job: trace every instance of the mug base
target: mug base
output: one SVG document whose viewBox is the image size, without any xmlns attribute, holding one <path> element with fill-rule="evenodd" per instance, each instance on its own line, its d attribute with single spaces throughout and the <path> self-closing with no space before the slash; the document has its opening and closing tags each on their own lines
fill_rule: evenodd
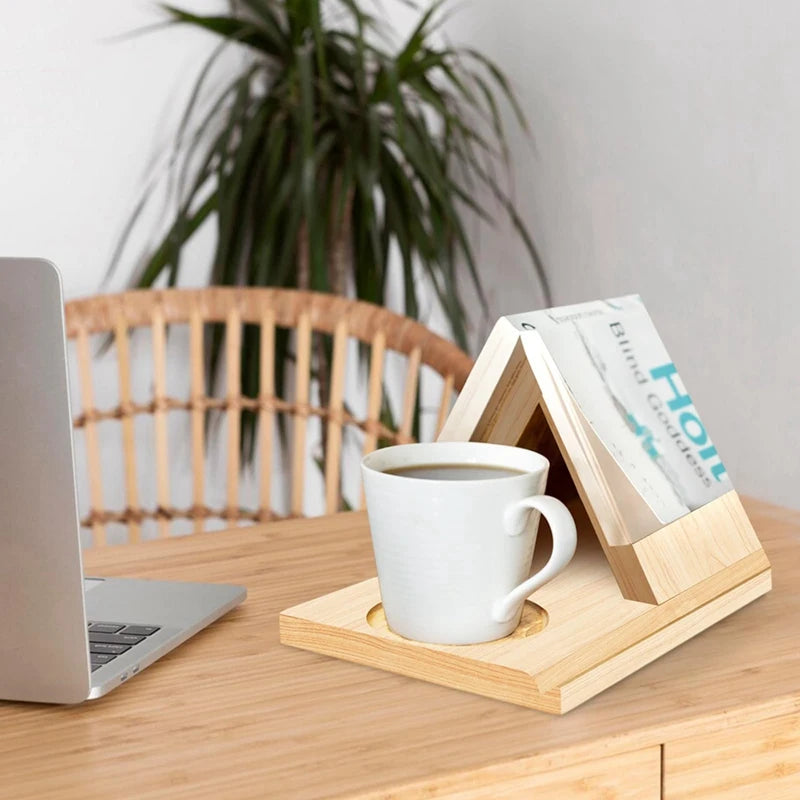
<svg viewBox="0 0 800 800">
<path fill-rule="evenodd" d="M 432 644 L 452 646 L 469 645 L 505 639 L 521 639 L 540 633 L 547 627 L 549 616 L 546 610 L 530 600 L 525 600 L 517 622 L 503 623 L 492 623 L 493 631 L 475 632 L 475 636 L 436 635 L 436 631 L 428 631 L 431 635 L 421 634 L 418 630 L 415 637 L 397 630 L 388 623 L 382 603 L 375 604 L 367 613 L 366 620 L 373 629 L 388 631 L 405 639 Z"/>
</svg>

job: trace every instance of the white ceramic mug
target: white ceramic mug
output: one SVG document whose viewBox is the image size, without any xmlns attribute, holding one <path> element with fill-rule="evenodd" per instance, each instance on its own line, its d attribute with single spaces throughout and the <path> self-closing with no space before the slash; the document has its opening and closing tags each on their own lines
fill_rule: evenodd
<svg viewBox="0 0 800 800">
<path fill-rule="evenodd" d="M 568 565 L 576 549 L 576 527 L 571 515 L 561 501 L 544 495 L 549 463 L 544 456 L 526 449 L 480 442 L 438 442 L 393 446 L 370 453 L 362 460 L 362 473 L 383 606 L 388 625 L 394 632 L 411 639 L 442 644 L 466 644 L 497 639 L 512 633 L 518 624 L 524 600 Z M 420 478 L 386 472 L 414 466 L 487 465 L 515 471 L 519 474 L 471 480 Z M 529 576 L 540 512 L 546 517 L 553 535 L 553 552 L 547 564 L 533 576 Z"/>
</svg>

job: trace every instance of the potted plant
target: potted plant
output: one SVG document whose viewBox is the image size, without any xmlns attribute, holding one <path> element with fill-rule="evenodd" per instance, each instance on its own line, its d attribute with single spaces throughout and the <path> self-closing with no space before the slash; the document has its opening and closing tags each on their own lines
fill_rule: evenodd
<svg viewBox="0 0 800 800">
<path fill-rule="evenodd" d="M 491 222 L 491 215 L 479 198 L 489 195 L 495 208 L 506 214 L 527 247 L 534 272 L 547 295 L 547 284 L 531 237 L 509 194 L 506 180 L 509 157 L 499 101 L 508 102 L 521 126 L 527 124 L 506 78 L 494 63 L 473 49 L 448 46 L 440 36 L 445 0 L 419 11 L 419 20 L 403 43 L 393 47 L 384 25 L 354 0 L 237 0 L 225 14 L 206 16 L 164 5 L 169 23 L 191 26 L 213 33 L 221 42 L 199 74 L 177 133 L 170 175 L 177 210 L 135 273 L 135 285 L 148 288 L 159 281 L 175 286 L 181 272 L 183 248 L 204 223 L 213 219 L 218 235 L 209 280 L 210 284 L 292 287 L 347 294 L 382 305 L 387 300 L 389 260 L 396 256 L 402 269 L 405 314 L 418 319 L 421 292 L 432 293 L 440 302 L 455 341 L 465 347 L 468 331 L 462 286 L 470 281 L 485 309 L 484 295 L 467 228 L 471 214 Z M 201 113 L 198 100 L 205 92 L 209 73 L 226 46 L 242 51 L 241 67 Z M 245 336 L 242 358 L 243 391 L 256 395 L 258 376 L 250 367 L 258 336 Z M 118 263 L 129 233 L 151 194 L 143 196 L 114 257 Z M 219 335 L 212 347 L 211 385 L 219 352 Z"/>
</svg>

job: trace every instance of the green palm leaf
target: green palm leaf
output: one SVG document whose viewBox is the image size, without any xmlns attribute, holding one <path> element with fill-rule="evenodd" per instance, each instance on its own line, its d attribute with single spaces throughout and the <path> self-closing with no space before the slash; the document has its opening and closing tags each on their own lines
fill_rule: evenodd
<svg viewBox="0 0 800 800">
<path fill-rule="evenodd" d="M 549 300 L 548 282 L 530 230 L 511 198 L 505 111 L 527 132 L 527 122 L 510 84 L 496 64 L 474 49 L 441 45 L 439 31 L 452 5 L 450 0 L 437 0 L 424 6 L 405 0 L 420 16 L 407 37 L 397 45 L 385 27 L 356 0 L 236 0 L 227 14 L 203 15 L 171 5 L 161 6 L 169 23 L 206 31 L 220 42 L 201 68 L 179 124 L 165 174 L 174 213 L 134 273 L 137 286 L 173 285 L 181 278 L 183 249 L 205 223 L 216 225 L 217 237 L 209 281 L 217 284 L 314 288 L 323 291 L 352 291 L 360 298 L 382 304 L 387 301 L 390 253 L 399 253 L 406 314 L 418 318 L 425 294 L 438 298 L 454 338 L 465 347 L 470 319 L 462 297 L 468 283 L 486 311 L 487 304 L 469 230 L 470 219 L 492 224 L 495 213 L 506 216 L 530 256 L 531 273 Z M 246 329 L 242 349 L 242 389 L 249 397 L 258 395 L 258 335 Z M 132 233 L 158 186 L 149 181 L 121 237 L 111 269 L 124 260 Z M 222 81 L 222 89 L 208 97 L 214 71 L 222 68 L 218 55 L 226 46 L 241 49 L 241 67 Z M 209 330 L 209 389 L 214 391 L 225 331 L 216 326 Z M 292 358 L 288 336 L 279 331 L 276 380 L 282 392 L 285 363 Z M 253 455 L 255 414 L 243 416 L 242 443 L 246 457 Z M 324 376 L 330 347 L 324 342 L 315 349 L 315 373 Z"/>
</svg>

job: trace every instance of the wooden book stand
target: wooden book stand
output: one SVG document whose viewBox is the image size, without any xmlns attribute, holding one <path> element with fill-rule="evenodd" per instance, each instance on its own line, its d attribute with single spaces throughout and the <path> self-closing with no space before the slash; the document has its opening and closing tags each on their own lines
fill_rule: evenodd
<svg viewBox="0 0 800 800">
<path fill-rule="evenodd" d="M 459 646 L 430 645 L 405 639 L 387 629 L 375 578 L 283 611 L 279 620 L 282 643 L 556 714 L 568 711 L 747 604 L 771 589 L 770 564 L 734 490 L 662 527 L 574 405 L 545 350 L 523 349 L 519 333 L 505 318 L 497 323 L 446 423 L 439 439 L 488 441 L 535 449 L 551 461 L 547 491 L 569 504 L 579 526 L 579 546 L 573 563 L 526 603 L 521 624 L 512 635 L 494 642 Z"/>
</svg>

